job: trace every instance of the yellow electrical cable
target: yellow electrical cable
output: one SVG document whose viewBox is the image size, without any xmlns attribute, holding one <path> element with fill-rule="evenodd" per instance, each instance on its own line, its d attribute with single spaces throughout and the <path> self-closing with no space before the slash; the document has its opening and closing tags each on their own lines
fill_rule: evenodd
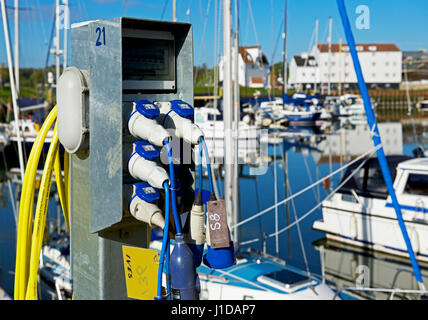
<svg viewBox="0 0 428 320">
<path fill-rule="evenodd" d="M 68 203 L 67 200 L 65 193 L 66 193 L 64 185 L 64 182 L 62 178 L 59 147 L 58 149 L 57 147 L 57 151 L 55 155 L 54 167 L 54 171 L 57 188 L 60 200 L 61 206 L 63 211 L 64 217 L 67 227 L 68 230 L 70 231 Z"/>
<path fill-rule="evenodd" d="M 70 183 L 69 178 L 70 180 L 70 173 L 69 158 L 69 154 L 66 150 L 64 153 L 64 180 L 65 190 L 66 202 L 68 206 L 68 210 L 69 214 L 68 219 L 69 217 L 69 225 L 71 225 L 70 214 L 71 210 L 70 201 Z"/>
<path fill-rule="evenodd" d="M 57 112 L 56 105 L 51 111 L 46 119 L 33 144 L 29 159 L 27 163 L 27 167 L 22 181 L 23 185 L 20 201 L 19 216 L 16 254 L 15 281 L 14 297 L 21 300 L 25 298 L 26 285 L 28 277 L 29 259 L 29 235 L 31 234 L 32 220 L 32 211 L 34 200 L 35 177 L 41 152 L 48 132 L 56 118 Z"/>
<path fill-rule="evenodd" d="M 52 124 L 56 117 L 56 108 L 54 108 L 49 115 L 44 124 L 42 129 L 33 145 L 32 154 L 27 165 L 27 172 L 29 173 L 24 175 L 23 188 L 21 196 L 20 216 L 21 228 L 18 228 L 19 236 L 18 234 L 17 255 L 18 259 L 17 264 L 18 271 L 15 276 L 18 280 L 18 299 L 24 299 L 25 297 L 26 283 L 28 279 L 29 258 L 30 250 L 30 241 L 32 225 L 32 218 L 34 198 L 34 183 L 41 152 L 43 147 L 46 136 Z"/>
<path fill-rule="evenodd" d="M 48 153 L 43 171 L 40 188 L 37 201 L 31 245 L 30 265 L 28 283 L 25 298 L 27 300 L 37 300 L 37 278 L 39 265 L 40 253 L 42 248 L 44 231 L 45 231 L 47 210 L 49 201 L 53 169 L 57 151 L 58 151 L 59 143 L 57 129 L 57 125 L 55 124 L 54 134 Z"/>
</svg>

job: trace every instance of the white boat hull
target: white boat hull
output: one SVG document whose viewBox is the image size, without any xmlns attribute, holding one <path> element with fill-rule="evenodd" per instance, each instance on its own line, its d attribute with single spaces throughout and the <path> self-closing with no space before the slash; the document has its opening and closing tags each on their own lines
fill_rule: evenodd
<svg viewBox="0 0 428 320">
<path fill-rule="evenodd" d="M 370 200 L 373 204 L 372 208 L 362 210 L 359 204 L 342 204 L 338 206 L 338 202 L 326 201 L 323 204 L 323 220 L 314 222 L 313 228 L 327 233 L 327 238 L 333 239 L 357 246 L 368 247 L 374 250 L 386 252 L 397 255 L 408 256 L 407 249 L 393 208 L 385 207 L 385 201 L 376 199 Z M 418 260 L 424 261 L 428 261 L 428 218 L 426 214 L 422 214 L 409 210 L 402 210 L 406 225 L 412 245 Z M 337 194 L 333 199 L 342 195 Z"/>
</svg>

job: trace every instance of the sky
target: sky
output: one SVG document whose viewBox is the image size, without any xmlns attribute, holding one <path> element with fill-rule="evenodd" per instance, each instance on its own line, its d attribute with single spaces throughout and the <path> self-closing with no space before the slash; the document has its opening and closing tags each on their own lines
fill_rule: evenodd
<svg viewBox="0 0 428 320">
<path fill-rule="evenodd" d="M 428 9 L 428 0 L 345 0 L 349 16 L 357 43 L 394 43 L 403 51 L 410 51 L 428 49 L 428 20 L 426 16 Z M 285 7 L 285 0 L 240 0 L 240 46 L 261 45 L 262 49 L 269 61 L 282 61 L 283 43 L 282 37 Z M 335 0 L 288 0 L 287 47 L 288 61 L 293 56 L 308 51 L 315 26 L 315 20 L 319 18 L 319 43 L 326 43 L 328 36 L 328 23 L 329 17 L 333 18 L 332 42 L 337 44 L 340 38 L 345 39 Z M 45 63 L 54 14 L 55 0 L 20 0 L 20 67 L 43 67 Z M 172 0 L 69 0 L 71 23 L 97 19 L 107 19 L 122 16 L 159 20 L 172 20 Z M 177 0 L 177 20 L 183 22 L 190 22 L 193 26 L 194 48 L 194 59 L 196 65 L 206 64 L 212 66 L 221 53 L 221 29 L 217 28 L 220 32 L 220 44 L 215 55 L 215 34 L 216 18 L 221 21 L 221 0 Z M 362 5 L 369 9 L 369 20 L 364 20 L 366 29 L 357 28 L 356 23 L 361 14 L 356 12 L 357 8 Z M 7 59 L 3 25 L 2 23 L 0 35 L 0 61 L 7 64 Z M 10 34 L 13 42 L 14 29 L 13 10 L 8 9 Z M 6 0 L 6 5 L 12 9 L 14 0 Z M 54 64 L 54 58 L 50 57 L 49 64 Z"/>
</svg>

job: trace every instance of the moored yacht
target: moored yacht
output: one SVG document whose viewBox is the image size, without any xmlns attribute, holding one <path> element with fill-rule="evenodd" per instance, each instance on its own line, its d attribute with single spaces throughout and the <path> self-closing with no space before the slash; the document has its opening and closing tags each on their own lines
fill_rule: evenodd
<svg viewBox="0 0 428 320">
<path fill-rule="evenodd" d="M 376 158 L 372 158 L 330 198 L 323 201 L 322 206 L 323 219 L 315 222 L 312 228 L 325 232 L 328 238 L 358 246 L 368 247 L 372 249 L 404 256 L 408 255 L 392 203 L 383 179 L 380 167 Z M 388 163 L 392 176 L 395 180 L 394 187 L 417 259 L 428 262 L 428 158 L 422 158 L 412 159 L 406 156 L 387 156 Z M 361 165 L 361 160 L 349 167 L 342 180 L 348 179 L 355 169 Z"/>
</svg>

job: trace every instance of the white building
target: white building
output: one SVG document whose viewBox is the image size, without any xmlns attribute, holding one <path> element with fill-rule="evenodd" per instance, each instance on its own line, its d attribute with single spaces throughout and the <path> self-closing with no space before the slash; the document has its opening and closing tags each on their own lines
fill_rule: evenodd
<svg viewBox="0 0 428 320">
<path fill-rule="evenodd" d="M 238 67 L 239 73 L 238 77 L 240 86 L 255 88 L 266 88 L 270 87 L 270 67 L 267 59 L 260 46 L 249 46 L 247 47 L 239 47 L 239 56 Z M 223 56 L 219 65 L 219 80 L 223 82 Z M 232 78 L 234 82 L 235 76 L 234 48 L 232 48 Z"/>
<path fill-rule="evenodd" d="M 309 56 L 305 52 L 300 56 L 294 56 L 291 61 L 289 67 L 289 79 L 288 81 L 290 85 L 302 85 L 302 89 L 315 87 L 313 86 L 319 82 L 319 71 L 318 64 L 314 56 Z"/>
<path fill-rule="evenodd" d="M 340 82 L 345 87 L 356 87 L 357 80 L 353 64 L 348 45 L 332 44 L 329 52 L 329 44 L 319 44 L 312 49 L 311 56 L 316 60 L 317 66 L 317 71 L 308 72 L 307 67 L 300 66 L 296 63 L 293 63 L 294 57 L 290 65 L 290 76 L 289 83 L 297 87 L 305 88 L 315 83 L 319 85 L 323 84 L 324 88 L 329 82 L 334 90 Z M 364 78 L 369 88 L 384 87 L 398 88 L 402 80 L 402 53 L 398 47 L 394 44 L 357 44 L 356 46 Z M 292 74 L 300 75 L 298 73 L 305 73 L 305 77 L 297 77 L 293 78 Z M 304 59 L 304 56 L 299 58 Z"/>
</svg>

